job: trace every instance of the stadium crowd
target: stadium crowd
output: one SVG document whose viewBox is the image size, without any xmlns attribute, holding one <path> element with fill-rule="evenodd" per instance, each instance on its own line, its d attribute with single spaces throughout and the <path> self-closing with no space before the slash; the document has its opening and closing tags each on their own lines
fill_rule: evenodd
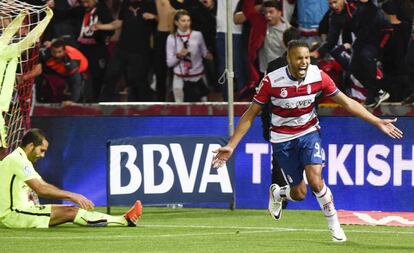
<svg viewBox="0 0 414 253">
<path fill-rule="evenodd" d="M 39 64 L 33 71 L 26 74 L 23 79 L 36 78 L 37 102 L 59 102 L 66 101 L 90 103 L 104 101 L 144 101 L 148 102 L 215 101 L 227 101 L 227 95 L 225 47 L 226 23 L 226 1 L 219 0 L 25 0 L 32 4 L 47 4 L 53 9 L 55 14 L 43 38 Z M 413 28 L 414 0 L 231 0 L 233 11 L 233 55 L 235 100 L 250 101 L 258 84 L 269 68 L 269 63 L 285 53 L 286 47 L 283 42 L 283 32 L 292 27 L 297 30 L 302 40 L 306 41 L 312 49 L 312 55 L 317 65 L 329 75 L 344 93 L 364 103 L 366 107 L 375 108 L 385 101 L 413 104 L 414 100 L 414 59 Z M 63 50 L 55 50 L 64 44 Z"/>
</svg>

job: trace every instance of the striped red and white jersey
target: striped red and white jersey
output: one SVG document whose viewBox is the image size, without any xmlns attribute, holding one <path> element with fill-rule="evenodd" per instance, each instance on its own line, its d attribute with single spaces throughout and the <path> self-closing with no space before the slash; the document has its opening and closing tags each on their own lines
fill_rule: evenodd
<svg viewBox="0 0 414 253">
<path fill-rule="evenodd" d="M 271 101 L 271 121 L 272 125 L 270 142 L 277 143 L 288 141 L 304 135 L 308 133 L 319 129 L 319 123 L 315 106 L 315 101 L 318 96 L 331 96 L 336 95 L 339 91 L 332 79 L 315 65 L 309 65 L 305 79 L 300 83 L 289 74 L 287 66 L 278 69 L 268 74 L 263 78 L 256 94 L 252 101 L 264 106 Z"/>
</svg>

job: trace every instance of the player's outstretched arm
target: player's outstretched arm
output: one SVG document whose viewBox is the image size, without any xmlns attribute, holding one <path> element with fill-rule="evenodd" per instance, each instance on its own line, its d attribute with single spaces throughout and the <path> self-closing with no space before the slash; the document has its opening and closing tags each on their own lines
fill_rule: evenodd
<svg viewBox="0 0 414 253">
<path fill-rule="evenodd" d="M 241 118 L 236 128 L 234 133 L 231 137 L 227 145 L 212 152 L 216 153 L 213 159 L 212 164 L 213 168 L 218 168 L 222 166 L 231 156 L 234 150 L 240 141 L 247 132 L 253 123 L 256 116 L 261 112 L 262 106 L 258 104 L 253 102 L 246 111 Z"/>
<path fill-rule="evenodd" d="M 94 203 L 82 195 L 62 190 L 53 185 L 50 184 L 41 179 L 35 179 L 37 178 L 25 181 L 26 184 L 41 197 L 45 198 L 49 198 L 67 200 L 79 205 L 82 209 L 90 210 L 94 208 Z"/>
<path fill-rule="evenodd" d="M 346 110 L 352 114 L 378 127 L 381 131 L 387 135 L 392 138 L 399 139 L 403 137 L 403 132 L 399 129 L 393 124 L 398 119 L 381 119 L 369 112 L 366 108 L 356 101 L 348 97 L 340 91 L 338 94 L 332 97 L 335 102 L 339 104 Z"/>
</svg>

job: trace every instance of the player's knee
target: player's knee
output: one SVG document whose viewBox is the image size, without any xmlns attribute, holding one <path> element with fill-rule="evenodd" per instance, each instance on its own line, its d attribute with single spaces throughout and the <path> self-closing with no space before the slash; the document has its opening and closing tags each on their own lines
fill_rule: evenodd
<svg viewBox="0 0 414 253">
<path fill-rule="evenodd" d="M 299 194 L 293 197 L 292 195 L 292 199 L 296 201 L 301 201 L 305 199 L 306 194 Z"/>
<path fill-rule="evenodd" d="M 74 206 L 71 206 L 68 211 L 68 215 L 69 213 L 71 217 L 75 218 L 78 212 L 79 208 Z"/>
<path fill-rule="evenodd" d="M 320 192 L 323 188 L 324 184 L 322 180 L 315 180 L 317 181 L 309 182 L 309 183 L 311 190 L 316 193 Z"/>
<path fill-rule="evenodd" d="M 291 198 L 296 201 L 301 201 L 305 199 L 307 192 L 306 187 L 298 187 L 296 188 L 292 188 L 290 194 Z"/>
<path fill-rule="evenodd" d="M 66 206 L 62 211 L 62 217 L 66 217 L 66 220 L 69 221 L 73 221 L 75 218 L 78 212 L 79 208 L 74 206 Z"/>
<path fill-rule="evenodd" d="M 324 185 L 324 183 L 321 177 L 319 176 L 310 176 L 312 177 L 308 177 L 308 183 L 313 192 L 320 192 L 322 189 Z"/>
</svg>

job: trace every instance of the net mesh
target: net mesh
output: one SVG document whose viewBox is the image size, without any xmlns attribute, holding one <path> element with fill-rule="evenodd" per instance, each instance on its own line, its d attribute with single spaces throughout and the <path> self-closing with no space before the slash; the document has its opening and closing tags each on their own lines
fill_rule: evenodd
<svg viewBox="0 0 414 253">
<path fill-rule="evenodd" d="M 3 0 L 0 3 L 0 36 L 6 35 L 8 27 L 14 20 L 23 14 L 24 18 L 22 22 L 18 24 L 18 26 L 12 37 L 6 41 L 8 46 L 15 44 L 18 51 L 18 62 L 16 67 L 15 76 L 16 82 L 14 82 L 13 89 L 8 110 L 2 112 L 4 117 L 6 137 L 5 142 L 1 144 L 3 148 L 7 148 L 7 153 L 18 146 L 24 133 L 31 126 L 30 118 L 33 99 L 33 89 L 34 79 L 22 81 L 20 77 L 31 70 L 38 63 L 39 49 L 40 42 L 39 37 L 44 30 L 51 17 L 46 18 L 48 9 L 51 12 L 46 6 L 35 6 L 21 1 Z M 5 74 L 3 74 L 3 86 L 2 93 L 4 90 Z M 43 22 L 42 27 L 37 26 Z M 0 56 L 5 53 L 0 51 Z"/>
</svg>

